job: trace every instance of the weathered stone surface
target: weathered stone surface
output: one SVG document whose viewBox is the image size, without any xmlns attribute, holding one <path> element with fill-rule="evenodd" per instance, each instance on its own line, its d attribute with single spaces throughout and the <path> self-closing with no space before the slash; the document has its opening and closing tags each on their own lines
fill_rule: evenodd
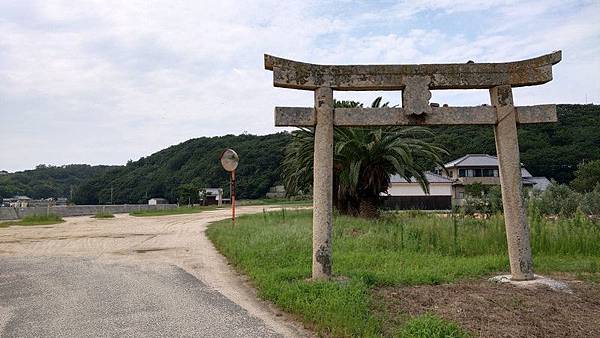
<svg viewBox="0 0 600 338">
<path fill-rule="evenodd" d="M 471 61 L 464 64 L 396 65 L 354 65 L 342 66 L 309 64 L 265 55 L 265 68 L 273 71 L 274 87 L 315 90 L 315 108 L 275 107 L 275 122 L 277 126 L 296 126 L 315 127 L 314 167 L 313 260 L 312 270 L 314 279 L 329 278 L 331 274 L 333 137 L 333 126 L 437 125 L 488 124 L 494 125 L 496 146 L 499 161 L 500 176 L 512 281 L 534 279 L 533 272 L 529 231 L 523 208 L 517 129 L 519 123 L 557 122 L 555 105 L 543 105 L 524 107 L 514 107 L 512 96 L 512 87 L 538 85 L 552 80 L 552 66 L 561 60 L 561 51 L 549 54 L 528 60 L 504 63 L 475 63 Z M 333 108 L 333 90 L 403 90 L 403 108 Z M 429 103 L 432 89 L 485 89 L 490 89 L 491 106 L 467 107 L 447 107 Z"/>
<path fill-rule="evenodd" d="M 540 287 L 546 287 L 551 289 L 551 290 L 568 293 L 574 293 L 571 289 L 566 283 L 542 276 L 538 275 L 534 275 L 534 278 L 530 280 L 514 280 L 511 275 L 500 275 L 489 278 L 489 282 L 500 283 L 500 284 L 507 283 L 519 287 L 523 288 L 534 289 Z"/>
<path fill-rule="evenodd" d="M 350 127 L 355 126 L 418 125 L 494 125 L 498 122 L 496 108 L 492 106 L 460 107 L 431 107 L 431 112 L 420 116 L 410 114 L 403 108 L 335 108 L 334 113 L 334 125 Z M 314 108 L 292 107 L 275 107 L 275 126 L 292 126 L 313 127 L 316 122 L 315 112 Z M 515 107 L 518 123 L 534 123 L 557 122 L 556 105 L 538 105 L 532 106 Z"/>
<path fill-rule="evenodd" d="M 518 142 L 516 112 L 513 105 L 512 91 L 510 86 L 501 86 L 490 89 L 491 103 L 496 106 L 498 122 L 494 128 L 502 194 L 503 207 L 512 280 L 530 280 L 534 278 L 530 241 L 529 229 L 523 205 L 521 169 Z"/>
<path fill-rule="evenodd" d="M 537 85 L 552 81 L 552 66 L 561 60 L 561 51 L 553 53 L 530 59 L 521 61 L 502 63 L 427 64 L 405 65 L 321 65 L 306 63 L 265 55 L 265 68 L 273 71 L 274 85 L 280 87 L 310 90 L 314 90 L 319 87 L 330 87 L 335 90 L 403 90 L 412 77 L 417 76 L 430 77 L 429 89 L 487 89 L 502 85 L 509 85 L 513 87 Z"/>
<path fill-rule="evenodd" d="M 313 279 L 326 279 L 331 277 L 332 271 L 332 230 L 333 224 L 332 220 L 333 208 L 332 200 L 333 190 L 333 95 L 332 88 L 318 88 L 315 92 L 315 102 L 316 120 L 314 152 L 313 210 L 313 244 L 312 275 Z"/>
<path fill-rule="evenodd" d="M 304 107 L 276 107 L 274 111 L 275 115 L 275 126 L 281 127 L 290 126 L 295 126 L 302 127 L 300 126 L 312 127 L 316 125 L 316 116 L 314 108 Z"/>
<path fill-rule="evenodd" d="M 431 113 L 432 109 L 429 103 L 429 101 L 432 95 L 429 89 L 429 86 L 431 82 L 431 78 L 428 76 L 413 76 L 405 78 L 405 87 L 402 93 L 402 99 L 403 107 L 407 115 L 414 115 L 418 116 Z"/>
</svg>

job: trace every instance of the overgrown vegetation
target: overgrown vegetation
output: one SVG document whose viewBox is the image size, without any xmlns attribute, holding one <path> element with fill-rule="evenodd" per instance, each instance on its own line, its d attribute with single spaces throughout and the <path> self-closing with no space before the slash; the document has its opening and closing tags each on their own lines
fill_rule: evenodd
<svg viewBox="0 0 600 338">
<path fill-rule="evenodd" d="M 600 216 L 600 182 L 594 189 L 586 193 L 579 193 L 570 189 L 568 185 L 554 184 L 550 186 L 543 192 L 534 192 L 528 201 L 529 209 L 546 216 L 574 217 L 578 212 L 583 215 L 596 216 Z"/>
<path fill-rule="evenodd" d="M 46 225 L 57 224 L 65 221 L 59 216 L 54 214 L 49 214 L 47 215 L 35 215 L 27 216 L 19 220 L 3 222 L 0 223 L 0 227 L 7 227 L 13 225 L 27 226 L 38 225 Z"/>
<path fill-rule="evenodd" d="M 182 214 L 189 214 L 200 213 L 204 211 L 215 210 L 217 209 L 217 206 L 212 205 L 210 206 L 183 206 L 175 208 L 159 210 L 151 210 L 139 211 L 131 212 L 130 215 L 133 216 L 143 217 L 158 216 L 177 215 Z"/>
<path fill-rule="evenodd" d="M 236 268 L 251 277 L 258 289 L 260 296 L 271 301 L 284 310 L 298 315 L 322 334 L 337 336 L 372 336 L 381 334 L 381 320 L 372 309 L 377 307 L 371 296 L 371 288 L 383 286 L 448 283 L 463 279 L 475 278 L 509 271 L 504 226 L 502 216 L 496 215 L 484 220 L 466 216 L 444 217 L 439 215 L 416 212 L 407 212 L 389 215 L 379 220 L 367 220 L 337 215 L 334 220 L 333 256 L 335 280 L 330 282 L 310 282 L 311 254 L 311 211 L 284 211 L 239 217 L 234 227 L 227 221 L 208 226 L 208 236 Z M 600 265 L 600 224 L 585 217 L 555 220 L 535 216 L 530 220 L 535 269 L 537 273 L 571 272 L 593 280 L 598 278 Z"/>
</svg>

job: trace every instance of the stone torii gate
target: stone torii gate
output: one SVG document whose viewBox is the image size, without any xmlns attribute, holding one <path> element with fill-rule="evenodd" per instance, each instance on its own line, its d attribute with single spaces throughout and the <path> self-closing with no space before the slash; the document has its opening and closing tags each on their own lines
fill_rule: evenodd
<svg viewBox="0 0 600 338">
<path fill-rule="evenodd" d="M 313 242 L 312 279 L 324 279 L 332 277 L 332 265 L 333 126 L 444 125 L 493 125 L 498 158 L 510 267 L 513 280 L 529 280 L 534 279 L 529 230 L 522 200 L 522 188 L 517 129 L 517 124 L 557 122 L 556 105 L 542 105 L 515 107 L 513 102 L 512 87 L 540 85 L 552 80 L 552 65 L 561 61 L 561 50 L 553 53 L 522 61 L 503 63 L 430 64 L 406 65 L 321 65 L 298 62 L 268 55 L 264 57 L 265 69 L 273 71 L 274 87 L 280 87 L 315 91 L 315 108 L 275 107 L 275 126 L 315 127 L 313 201 Z M 402 90 L 402 108 L 333 108 L 333 90 L 347 91 Z M 435 106 L 430 104 L 431 91 L 438 89 L 489 89 L 492 106 L 459 107 Z"/>
</svg>

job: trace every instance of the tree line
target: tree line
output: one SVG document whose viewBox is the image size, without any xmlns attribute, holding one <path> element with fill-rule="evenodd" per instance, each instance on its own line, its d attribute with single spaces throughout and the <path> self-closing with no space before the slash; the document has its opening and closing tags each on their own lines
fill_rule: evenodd
<svg viewBox="0 0 600 338">
<path fill-rule="evenodd" d="M 240 155 L 241 159 L 238 171 L 238 197 L 243 198 L 262 198 L 271 186 L 282 183 L 281 166 L 286 149 L 293 139 L 291 133 L 283 132 L 269 135 L 231 135 L 195 138 L 121 166 L 93 166 L 78 164 L 57 167 L 41 165 L 32 170 L 10 173 L 0 172 L 0 198 L 7 198 L 16 195 L 26 195 L 33 198 L 70 197 L 73 190 L 73 202 L 80 204 L 102 204 L 111 203 L 145 203 L 150 197 L 163 197 L 174 203 L 180 200 L 187 202 L 192 197 L 190 191 L 210 187 L 222 187 L 228 195 L 229 185 L 228 174 L 221 168 L 217 158 L 225 148 L 234 148 Z M 560 183 L 567 183 L 573 180 L 575 171 L 580 163 L 600 159 L 600 105 L 558 105 L 559 123 L 519 126 L 519 139 L 522 163 L 535 176 L 545 176 Z M 449 161 L 469 153 L 480 153 L 495 154 L 493 130 L 490 126 L 441 126 L 430 128 L 431 133 L 423 133 L 417 138 L 444 149 L 448 152 L 440 155 L 442 161 Z M 365 138 L 378 136 L 365 134 Z M 426 162 L 417 162 L 422 166 Z"/>
</svg>

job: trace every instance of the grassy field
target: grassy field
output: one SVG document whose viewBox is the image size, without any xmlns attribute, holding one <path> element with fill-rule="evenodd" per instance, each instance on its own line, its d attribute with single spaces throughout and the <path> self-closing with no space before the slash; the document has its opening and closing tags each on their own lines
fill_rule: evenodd
<svg viewBox="0 0 600 338">
<path fill-rule="evenodd" d="M 376 314 L 379 305 L 373 302 L 372 291 L 378 287 L 402 285 L 439 284 L 509 272 L 503 221 L 500 215 L 485 220 L 464 217 L 443 217 L 433 214 L 405 213 L 394 215 L 375 221 L 339 216 L 334 219 L 333 262 L 335 280 L 330 282 L 309 282 L 311 262 L 311 211 L 284 211 L 242 216 L 233 227 L 230 222 L 215 223 L 208 228 L 208 236 L 237 269 L 251 277 L 259 291 L 260 296 L 271 301 L 285 311 L 296 315 L 321 334 L 337 336 L 379 336 L 382 332 L 382 317 Z M 556 222 L 534 217 L 530 219 L 535 268 L 537 273 L 568 272 L 590 280 L 598 280 L 600 261 L 600 226 L 582 218 Z M 417 332 L 456 332 L 450 336 L 463 336 L 464 332 L 454 329 L 454 325 L 432 315 L 409 318 L 396 329 L 401 336 L 423 336 Z"/>
<path fill-rule="evenodd" d="M 203 212 L 203 211 L 216 210 L 218 206 L 212 205 L 210 206 L 193 206 L 195 207 L 187 206 L 183 206 L 171 209 L 159 210 L 136 211 L 129 214 L 132 216 L 142 217 L 157 216 L 175 215 L 182 214 L 191 214 Z"/>
<path fill-rule="evenodd" d="M 65 221 L 59 216 L 54 214 L 50 214 L 48 215 L 36 215 L 24 217 L 23 219 L 12 221 L 0 222 L 0 228 L 9 226 L 14 225 L 24 226 L 35 225 L 44 225 L 57 224 Z"/>
<path fill-rule="evenodd" d="M 283 199 L 268 199 L 264 199 L 242 200 L 237 201 L 236 204 L 241 206 L 262 205 L 303 205 L 301 206 L 308 205 L 308 206 L 312 205 L 312 200 L 294 200 L 282 198 Z"/>
</svg>

